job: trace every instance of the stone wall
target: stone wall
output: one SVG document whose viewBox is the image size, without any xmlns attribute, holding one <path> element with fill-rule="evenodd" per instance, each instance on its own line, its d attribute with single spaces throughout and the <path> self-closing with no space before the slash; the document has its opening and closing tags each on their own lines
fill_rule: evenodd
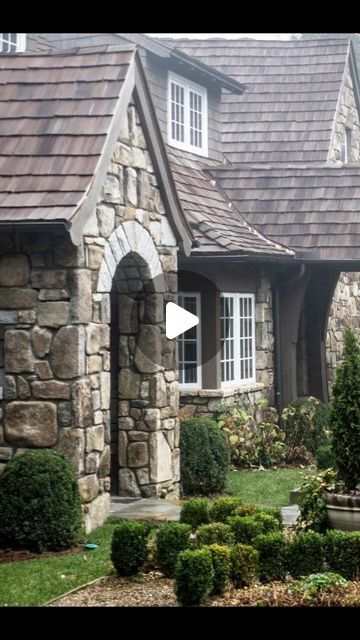
<svg viewBox="0 0 360 640">
<path fill-rule="evenodd" d="M 272 308 L 272 294 L 270 281 L 261 270 L 257 278 L 256 299 L 255 333 L 256 341 L 256 383 L 246 386 L 235 385 L 233 388 L 192 390 L 184 390 L 180 392 L 180 414 L 181 418 L 200 417 L 213 417 L 217 407 L 221 404 L 232 404 L 243 401 L 251 407 L 264 398 L 268 400 L 270 406 L 274 404 L 274 342 Z"/>
<path fill-rule="evenodd" d="M 343 344 L 343 330 L 346 325 L 350 326 L 360 338 L 360 302 L 358 294 L 360 287 L 360 273 L 341 273 L 330 310 L 326 345 L 327 349 L 327 357 L 329 388 L 330 392 L 335 378 L 335 370 L 341 359 Z M 345 128 L 349 126 L 352 130 L 352 162 L 360 163 L 360 122 L 353 91 L 353 84 L 348 67 L 344 77 L 344 83 L 334 127 L 332 142 L 329 155 L 329 161 L 340 162 L 341 156 L 341 146 L 344 142 L 346 133 Z"/>
<path fill-rule="evenodd" d="M 166 217 L 155 174 L 135 106 L 130 104 L 96 209 L 85 227 L 83 245 L 74 248 L 67 235 L 2 234 L 0 241 L 0 381 L 2 388 L 0 439 L 0 463 L 3 467 L 14 455 L 29 448 L 52 447 L 67 454 L 78 476 L 87 532 L 102 523 L 109 511 L 110 469 L 110 301 L 111 279 L 121 258 L 128 253 L 150 258 L 150 273 L 163 274 L 165 296 L 173 300 L 177 287 L 177 251 L 176 242 Z M 169 341 L 163 339 L 164 327 L 158 322 L 164 363 L 149 381 L 151 373 L 137 372 L 147 378 L 148 386 L 142 386 L 142 396 L 147 408 L 135 415 L 131 400 L 125 412 L 123 399 L 118 404 L 119 425 L 127 440 L 119 454 L 123 469 L 127 470 L 128 482 L 122 483 L 122 490 L 133 495 L 164 495 L 177 490 L 179 479 L 179 461 L 178 390 L 174 372 L 174 350 Z M 138 447 L 142 446 L 142 457 L 139 463 Z"/>
</svg>

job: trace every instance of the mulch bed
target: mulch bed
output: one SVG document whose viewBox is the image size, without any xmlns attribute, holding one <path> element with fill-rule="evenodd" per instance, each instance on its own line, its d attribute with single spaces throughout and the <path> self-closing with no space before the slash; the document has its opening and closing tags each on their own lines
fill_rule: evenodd
<svg viewBox="0 0 360 640">
<path fill-rule="evenodd" d="M 93 584 L 82 588 L 64 597 L 60 598 L 47 606 L 53 607 L 130 607 L 173 607 L 180 606 L 176 600 L 173 587 L 175 581 L 163 577 L 160 572 L 153 571 L 134 578 L 126 578 L 113 575 L 105 577 Z M 342 606 L 360 606 L 360 582 L 349 582 L 346 587 L 335 588 L 328 592 L 319 593 L 314 599 L 310 600 L 301 594 L 288 594 L 288 585 L 280 582 L 274 582 L 267 585 L 260 585 L 251 588 L 239 589 L 232 588 L 223 596 L 210 599 L 205 606 L 214 607 L 248 607 L 253 606 L 284 607 L 319 606 L 323 607 Z"/>
<path fill-rule="evenodd" d="M 66 550 L 58 551 L 45 551 L 38 553 L 23 549 L 16 550 L 12 549 L 0 549 L 0 563 L 8 563 L 29 560 L 36 559 L 40 559 L 46 557 L 51 557 L 65 555 L 72 555 L 77 554 L 85 550 L 83 544 L 78 544 Z"/>
</svg>

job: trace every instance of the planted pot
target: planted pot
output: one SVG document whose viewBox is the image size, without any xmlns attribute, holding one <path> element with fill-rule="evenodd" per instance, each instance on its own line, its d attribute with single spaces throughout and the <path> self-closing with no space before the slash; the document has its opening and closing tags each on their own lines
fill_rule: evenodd
<svg viewBox="0 0 360 640">
<path fill-rule="evenodd" d="M 360 495 L 339 494 L 335 493 L 324 492 L 323 496 L 326 504 L 328 523 L 330 528 L 348 531 L 360 531 Z"/>
</svg>

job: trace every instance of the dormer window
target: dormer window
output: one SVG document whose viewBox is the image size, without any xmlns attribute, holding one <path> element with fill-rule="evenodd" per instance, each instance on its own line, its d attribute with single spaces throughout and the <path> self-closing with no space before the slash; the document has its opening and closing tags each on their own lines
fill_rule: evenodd
<svg viewBox="0 0 360 640">
<path fill-rule="evenodd" d="M 17 53 L 24 52 L 26 47 L 26 33 L 0 33 L 0 53 Z"/>
<path fill-rule="evenodd" d="M 177 75 L 169 73 L 168 96 L 168 141 L 172 146 L 195 153 L 200 155 L 207 156 L 207 93 L 206 89 Z"/>
</svg>

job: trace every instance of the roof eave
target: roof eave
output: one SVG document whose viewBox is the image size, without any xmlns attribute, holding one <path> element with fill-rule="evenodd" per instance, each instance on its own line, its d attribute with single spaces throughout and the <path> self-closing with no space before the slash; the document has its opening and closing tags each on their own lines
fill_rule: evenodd
<svg viewBox="0 0 360 640">
<path fill-rule="evenodd" d="M 172 59 L 187 66 L 190 71 L 195 71 L 204 75 L 214 83 L 215 82 L 232 93 L 243 94 L 247 87 L 243 84 L 215 69 L 195 58 L 181 51 L 175 47 L 174 48 L 166 44 L 156 41 L 149 37 L 142 34 L 118 34 L 157 56 L 166 59 Z"/>
<path fill-rule="evenodd" d="M 358 73 L 356 60 L 353 46 L 350 40 L 349 53 L 349 67 L 353 83 L 353 87 L 355 100 L 359 115 L 360 117 L 360 86 L 359 73 Z"/>
</svg>

